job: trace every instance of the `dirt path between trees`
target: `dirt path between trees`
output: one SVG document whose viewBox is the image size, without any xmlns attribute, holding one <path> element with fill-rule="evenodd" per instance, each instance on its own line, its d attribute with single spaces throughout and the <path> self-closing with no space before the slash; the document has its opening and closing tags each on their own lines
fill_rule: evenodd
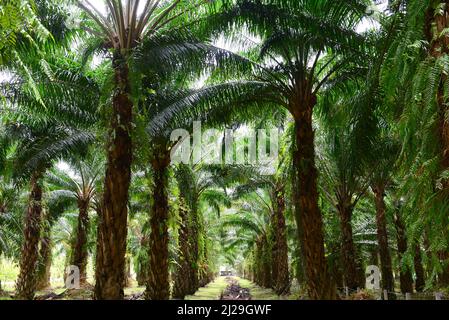
<svg viewBox="0 0 449 320">
<path fill-rule="evenodd" d="M 229 277 L 225 279 L 229 284 L 227 288 L 225 289 L 221 295 L 220 300 L 251 300 L 251 296 L 250 291 L 248 288 L 242 288 L 239 284 L 237 280 Z"/>
</svg>

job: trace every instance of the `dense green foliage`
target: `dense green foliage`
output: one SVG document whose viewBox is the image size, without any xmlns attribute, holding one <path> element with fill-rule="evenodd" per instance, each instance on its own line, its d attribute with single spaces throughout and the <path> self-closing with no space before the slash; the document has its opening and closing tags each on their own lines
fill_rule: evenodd
<svg viewBox="0 0 449 320">
<path fill-rule="evenodd" d="M 393 298 L 398 294 L 449 289 L 449 4 L 438 0 L 346 0 L 222 0 L 210 1 L 106 0 L 97 2 L 64 0 L 4 0 L 0 5 L 0 266 L 12 264 L 18 279 L 6 278 L 0 269 L 0 280 L 15 281 L 14 295 L 22 299 L 33 299 L 38 290 L 56 286 L 50 280 L 51 271 L 58 270 L 54 278 L 65 279 L 67 265 L 80 268 L 82 289 L 95 299 L 122 299 L 130 294 L 123 289 L 138 286 L 138 297 L 149 299 L 188 298 L 226 269 L 261 286 L 292 298 L 329 299 L 348 296 L 365 287 L 365 267 L 375 265 L 382 271 L 381 287 Z M 211 143 L 195 133 L 199 122 L 203 133 L 212 128 L 225 133 L 218 137 L 219 153 L 211 164 Z M 247 135 L 254 130 L 260 134 L 254 146 L 249 139 L 228 140 L 232 132 Z M 276 160 L 262 164 L 261 151 L 274 147 L 279 149 Z M 366 290 L 370 297 L 380 297 L 378 291 Z M 263 131 L 271 142 L 260 140 Z"/>
</svg>

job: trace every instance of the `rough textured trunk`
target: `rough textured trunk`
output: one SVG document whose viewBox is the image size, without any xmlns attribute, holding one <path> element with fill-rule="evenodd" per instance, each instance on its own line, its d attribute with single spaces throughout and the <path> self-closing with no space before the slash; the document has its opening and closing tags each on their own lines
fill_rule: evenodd
<svg viewBox="0 0 449 320">
<path fill-rule="evenodd" d="M 415 291 L 420 292 L 424 291 L 425 285 L 425 274 L 422 262 L 421 251 L 419 244 L 417 242 L 414 247 L 415 252 L 414 255 L 414 266 L 416 278 L 415 281 Z"/>
<path fill-rule="evenodd" d="M 147 265 L 143 265 L 139 267 L 143 269 L 139 269 L 140 271 L 136 273 L 136 279 L 138 286 L 145 286 L 148 280 L 147 271 L 148 267 Z"/>
<path fill-rule="evenodd" d="M 292 178 L 292 191 L 291 198 L 293 205 L 294 214 L 296 225 L 296 232 L 297 236 L 296 241 L 296 250 L 297 254 L 296 263 L 296 278 L 300 286 L 305 285 L 306 283 L 305 268 L 304 259 L 305 261 L 304 244 L 304 240 L 302 228 L 301 215 L 299 205 L 299 194 L 297 186 L 297 175 L 293 173 Z M 297 164 L 293 166 L 299 166 Z"/>
<path fill-rule="evenodd" d="M 170 163 L 169 155 L 163 151 L 159 152 L 157 150 L 151 162 L 153 170 L 153 184 L 152 196 L 153 204 L 151 207 L 151 215 L 150 222 L 151 228 L 149 248 L 149 277 L 145 293 L 146 299 L 157 300 L 168 300 L 170 296 L 169 275 L 168 246 L 169 241 L 168 228 L 168 215 L 169 211 L 168 202 L 168 167 Z"/>
<path fill-rule="evenodd" d="M 37 290 L 43 290 L 48 288 L 51 286 L 50 279 L 51 274 L 50 273 L 51 266 L 52 260 L 52 247 L 50 233 L 51 225 L 47 222 L 44 227 L 43 234 L 40 242 L 39 259 L 38 271 Z"/>
<path fill-rule="evenodd" d="M 173 292 L 172 296 L 176 299 L 183 299 L 188 294 L 189 288 L 189 282 L 190 260 L 189 233 L 189 221 L 188 210 L 185 203 L 183 197 L 180 197 L 179 206 L 179 214 L 180 224 L 178 232 L 178 242 L 179 250 L 178 263 L 175 274 L 174 279 Z"/>
<path fill-rule="evenodd" d="M 285 217 L 285 196 L 283 187 L 278 187 L 276 191 L 276 209 L 275 213 L 276 237 L 276 252 L 273 258 L 273 270 L 275 265 L 277 269 L 276 272 L 273 272 L 274 284 L 275 292 L 279 295 L 289 294 L 290 288 L 290 283 L 288 263 L 288 250 Z"/>
<path fill-rule="evenodd" d="M 340 219 L 341 237 L 342 242 L 341 247 L 342 257 L 341 261 L 343 265 L 343 269 L 345 284 L 349 289 L 356 290 L 365 286 L 361 280 L 362 269 L 359 260 L 357 259 L 356 250 L 354 245 L 351 221 L 353 209 L 352 206 L 343 200 L 343 203 L 339 203 L 337 207 Z"/>
<path fill-rule="evenodd" d="M 103 246 L 102 234 L 101 230 L 102 228 L 101 224 L 103 213 L 103 205 L 102 194 L 98 194 L 97 198 L 95 202 L 95 210 L 97 215 L 96 242 L 96 247 L 94 260 L 95 262 L 95 277 L 97 277 L 98 268 L 99 269 L 103 268 L 105 267 L 101 266 L 102 262 L 103 262 L 102 251 L 101 247 Z M 64 271 L 64 282 L 66 281 L 65 277 L 66 273 Z M 94 290 L 93 298 L 95 299 L 95 292 Z"/>
<path fill-rule="evenodd" d="M 302 256 L 301 249 L 298 244 L 297 244 L 295 248 L 296 260 L 293 260 L 292 266 L 292 270 L 295 270 L 295 277 L 299 286 L 302 287 L 306 283 L 304 271 L 303 261 Z"/>
<path fill-rule="evenodd" d="M 268 239 L 265 237 L 263 237 L 262 242 L 262 262 L 261 260 L 262 266 L 262 276 L 261 285 L 266 288 L 272 288 L 272 279 L 273 281 L 271 274 L 271 252 L 270 247 L 268 243 Z"/>
<path fill-rule="evenodd" d="M 148 280 L 149 261 L 148 257 L 149 245 L 149 239 L 147 235 L 143 235 L 140 239 L 140 246 L 135 263 L 136 280 L 138 284 L 138 286 L 145 286 Z"/>
<path fill-rule="evenodd" d="M 254 282 L 260 286 L 263 286 L 263 277 L 264 279 L 263 271 L 264 273 L 263 266 L 263 246 L 262 239 L 258 238 L 256 242 L 255 248 L 254 259 Z"/>
<path fill-rule="evenodd" d="M 101 243 L 97 248 L 101 253 L 97 253 L 95 299 L 123 299 L 124 295 L 123 286 L 127 231 L 127 215 L 128 194 L 131 176 L 132 150 L 131 132 L 132 128 L 132 114 L 133 104 L 130 97 L 129 76 L 129 69 L 125 58 L 114 52 L 113 65 L 115 76 L 115 89 L 107 150 L 107 163 L 103 194 L 103 210 L 100 225 L 98 239 Z"/>
<path fill-rule="evenodd" d="M 268 244 L 268 240 L 266 235 L 260 235 L 256 241 L 254 256 L 254 271 L 255 283 L 263 287 L 270 288 L 272 287 L 271 266 L 271 249 Z"/>
<path fill-rule="evenodd" d="M 271 274 L 273 281 L 272 280 L 273 287 L 271 288 L 275 289 L 277 284 L 278 272 L 278 233 L 277 216 L 278 212 L 277 211 L 276 204 L 277 200 L 275 194 L 273 201 L 275 207 L 272 213 L 270 218 L 269 243 L 271 251 Z"/>
<path fill-rule="evenodd" d="M 402 259 L 407 250 L 407 246 L 406 229 L 401 216 L 400 212 L 397 210 L 394 215 L 394 219 L 396 232 L 398 252 L 398 257 L 400 269 L 400 285 L 402 293 L 413 293 L 413 280 L 411 271 L 409 267 L 402 265 Z"/>
<path fill-rule="evenodd" d="M 207 245 L 207 241 L 203 241 L 203 248 L 202 261 L 201 265 L 200 272 L 199 286 L 202 287 L 206 286 L 207 284 L 213 280 L 214 276 L 212 272 L 209 267 L 209 258 Z M 204 229 L 201 231 L 204 232 Z"/>
<path fill-rule="evenodd" d="M 392 269 L 392 265 L 390 251 L 388 245 L 387 225 L 386 216 L 386 209 L 384 199 L 384 186 L 374 186 L 373 189 L 375 196 L 376 215 L 377 233 L 377 237 L 379 249 L 379 253 L 381 265 L 382 283 L 382 288 L 391 292 L 394 290 L 394 283 Z"/>
<path fill-rule="evenodd" d="M 338 288 L 342 288 L 345 286 L 344 281 L 344 276 L 342 270 L 343 265 L 341 261 L 341 255 L 333 255 L 336 256 L 332 259 L 328 260 L 329 268 L 329 272 L 330 272 L 335 283 L 337 287 Z M 341 250 L 340 246 L 333 246 L 329 248 L 329 252 L 341 252 Z"/>
<path fill-rule="evenodd" d="M 255 254 L 253 256 L 253 261 L 254 259 L 252 266 L 252 276 L 254 276 L 250 279 L 255 283 L 257 284 L 259 283 L 258 278 L 258 266 L 257 262 L 256 245 L 254 249 L 255 250 Z"/>
<path fill-rule="evenodd" d="M 87 284 L 87 273 L 86 271 L 88 255 L 87 244 L 87 239 L 89 224 L 89 218 L 88 214 L 89 204 L 89 200 L 78 198 L 78 210 L 79 210 L 76 236 L 75 245 L 73 249 L 73 257 L 72 264 L 78 267 L 80 272 L 80 286 Z"/>
<path fill-rule="evenodd" d="M 317 182 L 318 174 L 315 163 L 314 131 L 312 125 L 312 117 L 313 107 L 316 102 L 316 97 L 311 97 L 303 103 L 292 105 L 293 114 L 295 121 L 296 149 L 294 156 L 294 162 L 297 179 L 298 198 L 295 206 L 298 206 L 300 218 L 296 220 L 301 222 L 302 226 L 306 277 L 308 293 L 310 299 L 336 299 L 336 288 L 328 271 L 327 262 L 325 256 L 323 226 L 322 216 L 318 204 L 318 195 Z"/>
<path fill-rule="evenodd" d="M 194 294 L 198 290 L 199 286 L 199 244 L 200 224 L 197 207 L 195 202 L 191 209 L 189 223 L 189 231 L 190 235 L 189 240 L 190 253 L 189 258 L 189 266 L 188 276 L 189 278 L 188 294 Z"/>
<path fill-rule="evenodd" d="M 24 225 L 24 238 L 21 253 L 21 257 L 19 266 L 20 270 L 16 285 L 16 299 L 33 299 L 35 294 L 37 282 L 37 267 L 39 255 L 38 253 L 41 227 L 42 211 L 42 197 L 41 174 L 37 172 L 31 176 L 31 190 L 28 207 L 25 218 Z"/>
</svg>

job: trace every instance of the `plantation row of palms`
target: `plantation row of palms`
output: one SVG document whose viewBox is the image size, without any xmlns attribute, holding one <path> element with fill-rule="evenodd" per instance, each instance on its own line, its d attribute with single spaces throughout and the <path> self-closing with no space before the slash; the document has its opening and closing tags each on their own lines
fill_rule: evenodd
<svg viewBox="0 0 449 320">
<path fill-rule="evenodd" d="M 79 267 L 81 285 L 89 288 L 88 261 L 93 260 L 93 299 L 124 299 L 132 268 L 146 299 L 184 299 L 215 278 L 221 265 L 233 266 L 240 275 L 280 295 L 297 294 L 312 299 L 336 299 L 346 288 L 351 292 L 364 287 L 366 265 L 380 266 L 384 291 L 410 293 L 449 287 L 449 198 L 449 124 L 447 71 L 449 64 L 449 7 L 446 1 L 416 0 L 371 1 L 289 0 L 101 0 L 5 0 L 0 6 L 0 95 L 1 99 L 0 156 L 0 258 L 15 262 L 19 270 L 13 295 L 19 299 L 34 299 L 37 291 L 51 286 L 52 257 L 64 255 L 66 264 Z M 172 163 L 181 140 L 173 140 L 174 129 L 190 130 L 198 120 L 204 129 L 236 130 L 278 128 L 280 153 L 270 173 L 257 164 L 229 165 L 223 154 L 219 165 L 194 157 L 186 163 Z M 233 148 L 232 160 L 249 150 L 248 145 L 242 140 Z"/>
</svg>

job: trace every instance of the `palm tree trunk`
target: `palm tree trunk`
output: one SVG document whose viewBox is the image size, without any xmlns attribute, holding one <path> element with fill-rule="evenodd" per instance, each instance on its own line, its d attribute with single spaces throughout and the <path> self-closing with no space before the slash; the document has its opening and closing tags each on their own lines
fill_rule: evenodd
<svg viewBox="0 0 449 320">
<path fill-rule="evenodd" d="M 273 281 L 272 280 L 273 287 L 271 287 L 275 290 L 277 285 L 278 273 L 278 232 L 277 228 L 278 228 L 277 222 L 278 210 L 275 206 L 273 214 L 271 214 L 269 228 L 270 226 L 269 239 L 269 243 L 271 251 L 271 273 Z M 275 195 L 273 201 L 276 207 L 277 200 L 277 196 Z"/>
<path fill-rule="evenodd" d="M 148 268 L 148 265 L 143 264 L 139 266 L 138 272 L 136 272 L 136 279 L 138 286 L 145 286 L 148 280 L 147 272 Z"/>
<path fill-rule="evenodd" d="M 314 103 L 304 103 L 294 109 L 298 111 L 294 115 L 295 120 L 296 150 L 294 154 L 294 162 L 298 193 L 297 204 L 299 216 L 296 220 L 301 222 L 301 228 L 303 232 L 304 253 L 306 277 L 308 293 L 310 299 L 336 299 L 336 289 L 329 273 L 325 256 L 323 228 L 323 222 L 321 213 L 318 204 L 318 195 L 317 182 L 318 174 L 315 163 L 314 131 L 312 125 L 312 114 Z"/>
<path fill-rule="evenodd" d="M 87 284 L 87 275 L 86 271 L 88 255 L 87 246 L 87 238 L 89 223 L 88 209 L 89 207 L 89 201 L 80 198 L 78 201 L 78 209 L 79 211 L 75 246 L 74 246 L 73 250 L 73 257 L 72 264 L 79 268 L 80 276 L 80 286 Z"/>
<path fill-rule="evenodd" d="M 425 283 L 425 274 L 422 262 L 421 251 L 419 244 L 420 243 L 416 243 L 414 247 L 415 251 L 414 258 L 414 266 L 416 278 L 415 281 L 415 291 L 420 292 L 424 291 Z"/>
<path fill-rule="evenodd" d="M 48 288 L 51 286 L 50 279 L 51 274 L 50 273 L 51 265 L 52 261 L 51 250 L 52 247 L 50 233 L 51 226 L 47 221 L 44 225 L 43 229 L 43 234 L 40 242 L 40 246 L 39 255 L 40 259 L 38 269 L 37 290 L 43 290 Z"/>
<path fill-rule="evenodd" d="M 286 230 L 285 215 L 285 198 L 284 189 L 281 187 L 276 190 L 276 209 L 275 213 L 276 219 L 275 221 L 276 225 L 276 254 L 273 260 L 274 260 L 273 266 L 276 265 L 277 270 L 276 275 L 273 271 L 274 283 L 275 283 L 274 287 L 276 294 L 281 295 L 288 294 L 290 290 L 290 283 L 288 263 L 288 250 Z"/>
<path fill-rule="evenodd" d="M 168 249 L 169 238 L 168 231 L 168 213 L 169 209 L 168 204 L 168 167 L 170 163 L 170 156 L 165 152 L 156 152 L 152 162 L 154 184 L 152 192 L 153 204 L 151 208 L 151 214 L 150 223 L 151 227 L 149 251 L 149 277 L 145 293 L 146 299 L 157 300 L 168 300 L 170 297 Z"/>
<path fill-rule="evenodd" d="M 42 174 L 39 172 L 34 172 L 31 178 L 31 190 L 27 212 L 25 217 L 24 238 L 21 253 L 20 266 L 19 264 L 20 270 L 16 285 L 16 299 L 33 299 L 35 294 L 37 282 L 37 266 L 39 255 L 38 253 L 41 227 L 42 211 L 42 189 L 41 180 Z"/>
<path fill-rule="evenodd" d="M 297 232 L 296 247 L 297 256 L 296 263 L 296 278 L 300 286 L 304 285 L 306 282 L 305 268 L 304 263 L 305 259 L 304 246 L 304 240 L 302 228 L 301 216 L 299 207 L 298 203 L 299 195 L 297 187 L 297 183 L 296 181 L 297 175 L 293 173 L 292 178 L 292 192 L 291 197 L 294 208 L 293 207 L 296 226 L 296 234 Z"/>
<path fill-rule="evenodd" d="M 340 224 L 342 235 L 342 245 L 341 245 L 343 269 L 344 277 L 346 286 L 352 290 L 356 290 L 358 288 L 362 288 L 365 284 L 360 280 L 364 277 L 361 276 L 362 270 L 360 263 L 356 256 L 356 250 L 354 245 L 353 236 L 353 232 L 351 222 L 353 208 L 349 205 L 344 203 L 339 203 L 337 207 L 340 219 Z M 341 202 L 345 202 L 344 200 Z"/>
<path fill-rule="evenodd" d="M 388 245 L 387 225 L 386 218 L 386 209 L 384 199 L 384 193 L 385 191 L 383 186 L 376 186 L 372 188 L 375 195 L 376 215 L 377 235 L 379 250 L 380 260 L 381 264 L 382 282 L 382 288 L 391 293 L 394 289 L 394 283 L 393 278 L 391 257 Z"/>
<path fill-rule="evenodd" d="M 202 251 L 202 255 L 200 269 L 199 286 L 202 287 L 206 286 L 213 278 L 213 275 L 209 267 L 209 258 L 208 253 L 207 242 L 204 238 L 203 244 Z M 204 230 L 202 227 L 202 236 L 204 237 Z"/>
<path fill-rule="evenodd" d="M 178 232 L 178 239 L 179 251 L 178 264 L 174 278 L 173 295 L 172 293 L 173 298 L 178 299 L 183 299 L 188 294 L 189 288 L 189 279 L 190 263 L 189 230 L 189 219 L 188 212 L 184 198 L 180 196 L 179 206 L 179 210 L 180 226 Z"/>
<path fill-rule="evenodd" d="M 138 286 L 145 286 L 148 280 L 148 271 L 149 267 L 148 260 L 146 257 L 139 256 L 138 261 L 137 259 L 136 274 L 136 279 Z M 140 250 L 146 250 L 145 254 L 147 255 L 148 249 L 148 245 L 146 244 L 147 240 L 141 240 L 141 246 L 144 247 Z"/>
<path fill-rule="evenodd" d="M 263 237 L 262 242 L 262 272 L 263 276 L 262 281 L 262 286 L 266 288 L 272 288 L 271 264 L 271 252 L 267 237 Z"/>
<path fill-rule="evenodd" d="M 303 262 L 302 256 L 301 249 L 298 244 L 297 244 L 295 248 L 295 253 L 297 257 L 296 260 L 293 261 L 292 266 L 292 270 L 295 270 L 295 277 L 298 284 L 301 287 L 306 283 L 305 278 Z"/>
<path fill-rule="evenodd" d="M 129 69 L 124 57 L 115 51 L 113 59 L 113 64 L 115 75 L 115 89 L 107 150 L 107 163 L 103 195 L 103 209 L 98 238 L 101 242 L 98 248 L 101 253 L 97 253 L 95 299 L 123 299 L 124 295 L 123 286 L 127 230 L 127 214 L 128 194 L 131 176 L 132 150 L 131 132 L 132 128 L 132 114 L 133 104 L 130 97 Z"/>
<path fill-rule="evenodd" d="M 266 255 L 268 250 L 266 249 L 267 244 L 265 236 L 259 236 L 256 241 L 255 260 L 255 283 L 262 287 L 266 287 L 269 280 L 271 270 L 270 269 L 270 263 L 266 261 L 267 256 Z"/>
<path fill-rule="evenodd" d="M 254 273 L 255 283 L 260 286 L 263 286 L 263 281 L 264 277 L 263 272 L 264 272 L 263 267 L 263 246 L 262 239 L 259 237 L 256 241 L 255 249 L 254 264 Z"/>
<path fill-rule="evenodd" d="M 148 256 L 149 248 L 149 239 L 148 235 L 144 234 L 140 239 L 140 245 L 139 252 L 137 255 L 137 259 L 135 268 L 136 274 L 136 280 L 138 284 L 138 286 L 145 286 L 148 280 L 149 260 Z"/>
<path fill-rule="evenodd" d="M 344 265 L 341 261 L 341 254 L 337 255 L 333 255 L 335 256 L 331 259 L 328 259 L 329 268 L 329 272 L 330 272 L 335 283 L 337 287 L 338 288 L 342 288 L 345 286 L 344 281 L 344 277 L 342 269 Z M 328 248 L 329 252 L 342 252 L 341 245 L 340 243 L 335 243 Z"/>
<path fill-rule="evenodd" d="M 194 199 L 195 202 L 191 209 L 189 223 L 189 231 L 190 235 L 189 244 L 190 250 L 188 267 L 189 267 L 188 275 L 189 279 L 188 284 L 189 284 L 187 294 L 194 294 L 198 290 L 199 286 L 199 246 L 200 224 L 196 202 Z"/>
<path fill-rule="evenodd" d="M 402 259 L 407 250 L 407 243 L 406 230 L 399 211 L 397 209 L 394 215 L 394 219 L 396 231 L 397 240 L 398 254 L 400 270 L 400 285 L 402 293 L 413 293 L 413 280 L 411 271 L 409 267 L 405 265 L 405 271 L 402 265 Z"/>
</svg>

